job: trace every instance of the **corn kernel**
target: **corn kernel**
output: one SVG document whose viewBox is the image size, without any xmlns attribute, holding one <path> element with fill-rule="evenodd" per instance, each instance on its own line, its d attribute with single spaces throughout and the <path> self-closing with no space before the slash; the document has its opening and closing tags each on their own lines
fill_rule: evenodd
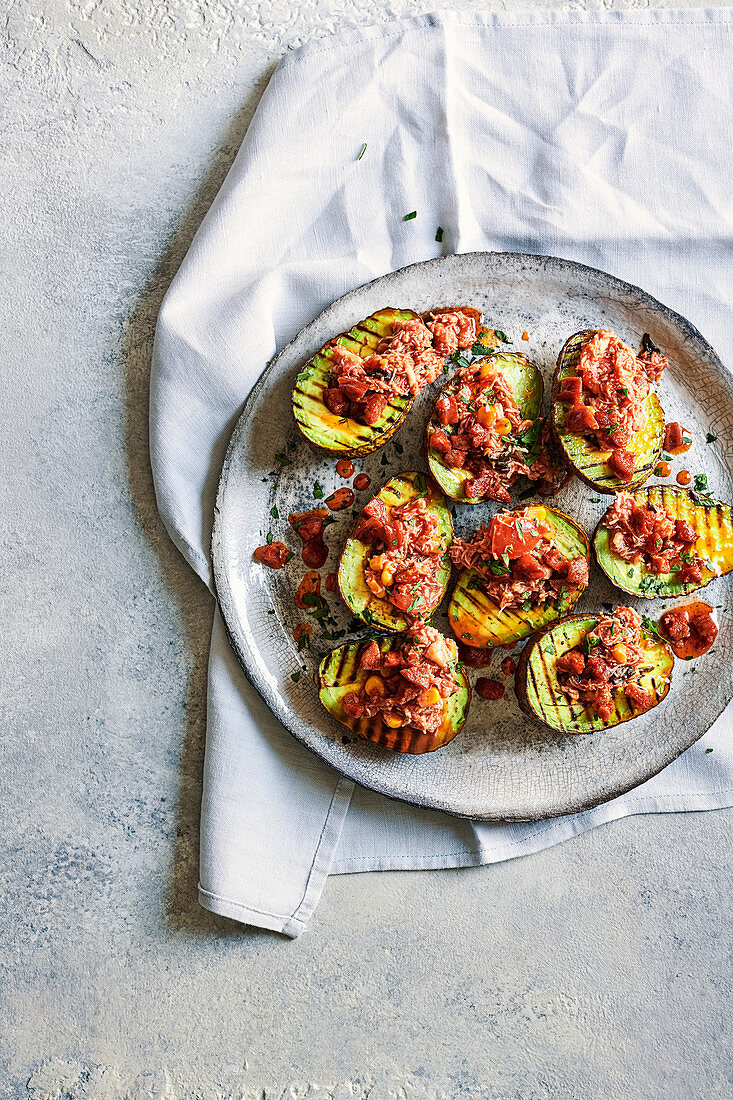
<svg viewBox="0 0 733 1100">
<path fill-rule="evenodd" d="M 424 691 L 419 695 L 418 700 L 419 704 L 424 707 L 432 706 L 440 702 L 441 698 L 439 691 L 434 687 L 433 687 Z"/>
<path fill-rule="evenodd" d="M 372 577 L 367 575 L 365 579 L 368 587 L 373 594 L 379 598 L 383 598 L 385 596 L 386 592 L 385 588 L 377 581 Z"/>
<path fill-rule="evenodd" d="M 374 675 L 368 677 L 365 683 L 365 690 L 368 695 L 377 694 L 384 696 L 385 692 L 385 688 L 384 683 L 381 677 Z"/>
<path fill-rule="evenodd" d="M 489 405 L 487 406 L 480 406 L 476 413 L 479 423 L 488 428 L 492 427 L 496 420 L 496 411 L 494 405 Z"/>
<path fill-rule="evenodd" d="M 381 575 L 381 582 L 385 587 L 389 587 L 393 583 L 396 567 L 392 564 L 387 564 L 383 569 Z"/>
<path fill-rule="evenodd" d="M 624 645 L 619 643 L 614 646 L 612 652 L 615 659 L 619 664 L 624 664 L 626 660 L 626 649 Z"/>
<path fill-rule="evenodd" d="M 369 567 L 376 571 L 382 568 L 384 564 L 384 554 L 380 554 L 372 557 L 369 562 Z"/>
<path fill-rule="evenodd" d="M 383 714 L 383 720 L 388 727 L 393 728 L 400 728 L 403 723 L 401 717 L 396 714 Z"/>
</svg>

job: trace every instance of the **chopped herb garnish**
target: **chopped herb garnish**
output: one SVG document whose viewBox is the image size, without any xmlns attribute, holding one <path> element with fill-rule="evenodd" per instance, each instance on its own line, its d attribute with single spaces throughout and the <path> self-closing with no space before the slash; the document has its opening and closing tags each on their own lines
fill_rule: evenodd
<svg viewBox="0 0 733 1100">
<path fill-rule="evenodd" d="M 266 537 L 266 541 L 268 545 L 271 545 L 273 541 L 273 536 L 272 532 L 268 532 L 268 533 Z"/>
<path fill-rule="evenodd" d="M 473 346 L 471 352 L 473 356 L 482 356 L 491 354 L 492 349 L 491 349 L 486 346 L 480 341 L 477 340 Z"/>
<path fill-rule="evenodd" d="M 283 466 L 292 464 L 291 460 L 285 455 L 281 453 L 277 453 L 275 456 L 275 460 L 281 465 Z"/>
<path fill-rule="evenodd" d="M 492 573 L 496 575 L 510 575 L 511 571 L 508 566 L 498 562 L 489 562 L 489 568 Z"/>
<path fill-rule="evenodd" d="M 277 508 L 274 504 L 270 511 L 270 515 L 275 519 L 279 519 L 279 513 Z"/>
<path fill-rule="evenodd" d="M 498 339 L 502 341 L 502 342 L 511 343 L 507 335 L 503 331 L 496 329 L 498 330 L 494 330 Z"/>
<path fill-rule="evenodd" d="M 642 625 L 648 632 L 661 638 L 662 636 L 659 630 L 657 622 L 647 616 L 642 616 Z"/>
<path fill-rule="evenodd" d="M 357 161 L 360 161 L 363 157 L 367 149 L 367 144 L 368 143 L 364 142 L 361 147 L 359 153 L 357 157 Z"/>
<path fill-rule="evenodd" d="M 408 222 L 406 221 L 414 220 L 417 216 L 417 211 L 413 211 L 403 216 L 403 221 Z"/>
<path fill-rule="evenodd" d="M 663 451 L 661 455 L 661 458 L 663 461 L 670 462 L 673 460 L 673 456 Z"/>
<path fill-rule="evenodd" d="M 696 474 L 694 480 L 694 488 L 696 492 L 703 493 L 708 489 L 707 475 L 703 474 Z"/>
<path fill-rule="evenodd" d="M 403 453 L 404 449 L 403 445 L 397 442 L 396 441 L 393 445 L 396 452 L 401 455 Z"/>
<path fill-rule="evenodd" d="M 324 495 L 324 491 L 322 487 L 318 481 L 315 481 L 313 488 L 313 497 L 316 499 L 322 499 Z"/>
<path fill-rule="evenodd" d="M 589 498 L 591 503 L 598 503 L 602 502 L 600 497 L 595 497 L 593 498 Z"/>
<path fill-rule="evenodd" d="M 301 671 L 295 671 L 297 672 L 291 674 L 291 680 L 296 683 L 299 681 L 301 675 Z"/>
<path fill-rule="evenodd" d="M 713 752 L 714 751 L 713 748 L 706 748 L 705 753 L 708 754 Z"/>
<path fill-rule="evenodd" d="M 706 438 L 706 443 L 709 444 L 713 443 L 718 439 L 717 435 L 711 432 L 708 432 Z M 711 749 L 707 751 L 712 751 Z"/>
<path fill-rule="evenodd" d="M 436 231 L 435 237 L 435 241 L 442 244 L 443 238 L 443 227 L 439 226 Z"/>
</svg>

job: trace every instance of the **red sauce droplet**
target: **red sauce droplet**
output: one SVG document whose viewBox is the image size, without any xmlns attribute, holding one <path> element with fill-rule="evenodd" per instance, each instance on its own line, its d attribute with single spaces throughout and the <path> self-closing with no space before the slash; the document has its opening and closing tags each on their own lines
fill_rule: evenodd
<svg viewBox="0 0 733 1100">
<path fill-rule="evenodd" d="M 336 467 L 337 473 L 343 478 L 347 479 L 351 477 L 355 468 L 353 462 L 343 458 L 338 460 Z"/>
<path fill-rule="evenodd" d="M 661 461 L 654 470 L 654 476 L 666 478 L 670 476 L 672 469 L 670 463 L 666 461 Z"/>
<path fill-rule="evenodd" d="M 307 623 L 299 623 L 295 628 L 293 634 L 296 643 L 300 643 L 303 639 L 310 638 L 313 632 L 313 628 L 311 624 Z M 299 648 L 303 648 L 303 646 L 299 644 Z"/>
<path fill-rule="evenodd" d="M 513 674 L 516 670 L 516 663 L 512 657 L 506 657 L 501 663 L 501 670 L 506 676 Z"/>
<path fill-rule="evenodd" d="M 673 608 L 663 614 L 659 621 L 660 631 L 668 641 L 676 656 L 685 660 L 695 659 L 707 653 L 713 645 L 718 635 L 718 630 L 712 607 L 704 601 L 697 601 L 689 604 Z"/>
<path fill-rule="evenodd" d="M 676 480 L 678 484 L 682 486 L 686 486 L 690 484 L 691 480 L 691 473 L 687 470 L 681 470 L 677 475 Z"/>
<path fill-rule="evenodd" d="M 290 513 L 288 518 L 291 526 L 304 543 L 321 539 L 324 532 L 325 520 L 328 516 L 328 510 L 324 508 L 317 508 L 301 513 Z"/>
<path fill-rule="evenodd" d="M 320 568 L 324 565 L 329 553 L 328 548 L 322 539 L 314 539 L 304 544 L 301 554 L 302 559 L 306 565 L 314 569 Z"/>
<path fill-rule="evenodd" d="M 485 668 L 491 663 L 493 651 L 493 648 L 480 648 L 467 645 L 461 642 L 459 645 L 459 655 L 462 662 L 472 668 Z"/>
<path fill-rule="evenodd" d="M 349 507 L 354 503 L 355 495 L 351 489 L 345 487 L 337 490 L 327 498 L 325 502 L 328 508 L 332 511 L 342 510 Z"/>
<path fill-rule="evenodd" d="M 677 422 L 668 422 L 665 427 L 664 450 L 674 455 L 679 455 L 687 452 L 692 445 L 692 433 Z"/>
<path fill-rule="evenodd" d="M 313 595 L 320 596 L 320 591 L 321 581 L 320 574 L 314 571 L 308 571 L 304 576 L 294 597 L 296 606 L 302 609 L 306 609 L 309 605 L 303 602 L 303 597 L 307 595 Z"/>
<path fill-rule="evenodd" d="M 334 572 L 327 574 L 326 578 L 325 587 L 328 592 L 335 592 L 337 589 L 338 574 Z"/>
<path fill-rule="evenodd" d="M 497 680 L 480 677 L 476 682 L 476 692 L 483 698 L 490 700 L 497 700 L 503 697 L 504 693 L 504 685 Z"/>
<path fill-rule="evenodd" d="M 354 480 L 353 484 L 357 490 L 362 491 L 368 488 L 371 483 L 371 478 L 365 473 L 360 473 Z"/>
<path fill-rule="evenodd" d="M 253 554 L 254 561 L 274 569 L 281 569 L 293 554 L 283 542 L 273 542 L 270 544 L 266 544 L 256 548 Z"/>
</svg>

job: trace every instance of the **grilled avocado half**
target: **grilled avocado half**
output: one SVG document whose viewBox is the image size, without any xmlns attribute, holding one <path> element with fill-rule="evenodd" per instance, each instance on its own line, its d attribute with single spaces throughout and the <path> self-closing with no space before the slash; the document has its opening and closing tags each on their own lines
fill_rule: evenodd
<svg viewBox="0 0 733 1100">
<path fill-rule="evenodd" d="M 624 695 L 622 685 L 613 691 L 614 712 L 605 722 L 590 706 L 570 700 L 560 686 L 555 665 L 558 657 L 579 645 L 597 623 L 600 615 L 577 615 L 567 617 L 538 631 L 526 645 L 516 669 L 515 686 L 518 702 L 523 711 L 553 729 L 568 734 L 593 733 L 628 721 L 645 712 Z M 648 658 L 644 666 L 646 670 L 639 681 L 642 688 L 653 693 L 656 707 L 669 692 L 674 658 L 670 647 L 658 637 L 642 629 L 642 643 Z"/>
<path fill-rule="evenodd" d="M 629 483 L 614 475 L 606 460 L 610 452 L 601 451 L 590 439 L 564 429 L 569 406 L 557 398 L 563 378 L 575 377 L 582 347 L 595 335 L 596 330 L 588 329 L 574 334 L 566 342 L 559 355 L 552 386 L 552 430 L 556 441 L 573 472 L 584 482 L 601 493 L 612 494 L 624 489 L 631 490 L 644 483 L 652 473 L 662 452 L 665 427 L 664 414 L 658 398 L 653 392 L 645 400 L 646 427 L 634 436 L 628 449 L 635 455 L 635 470 Z"/>
<path fill-rule="evenodd" d="M 486 594 L 480 574 L 474 568 L 462 569 L 447 612 L 450 626 L 459 641 L 466 645 L 482 648 L 509 645 L 526 637 L 544 625 L 567 613 L 577 601 L 586 586 L 580 586 L 572 596 L 550 603 L 532 603 L 528 609 L 516 608 L 500 609 L 497 603 Z M 550 529 L 548 537 L 554 540 L 559 551 L 567 558 L 583 556 L 590 560 L 589 540 L 584 530 L 566 514 L 543 505 L 532 505 L 519 511 L 534 520 L 547 524 Z"/>
<path fill-rule="evenodd" d="M 348 537 L 339 562 L 338 583 L 342 597 L 354 616 L 375 628 L 389 632 L 404 631 L 409 624 L 405 616 L 386 599 L 375 596 L 365 582 L 365 569 L 373 552 L 372 547 L 353 537 Z M 426 507 L 437 517 L 439 534 L 445 539 L 447 549 L 453 540 L 453 526 L 450 512 L 443 496 L 423 473 L 407 472 L 399 475 L 387 482 L 377 495 L 389 509 L 403 505 L 420 496 L 426 497 Z M 451 563 L 446 551 L 436 577 L 442 587 L 441 602 L 450 579 Z"/>
<path fill-rule="evenodd" d="M 651 504 L 690 524 L 698 536 L 695 553 L 704 561 L 703 578 L 701 582 L 679 583 L 674 572 L 655 574 L 642 563 L 634 564 L 619 557 L 611 548 L 611 535 L 602 518 L 595 531 L 593 542 L 598 564 L 612 583 L 623 591 L 642 598 L 674 598 L 688 594 L 705 586 L 717 577 L 725 575 L 733 570 L 733 522 L 730 505 L 707 500 L 687 490 L 670 486 L 656 485 L 638 489 L 631 494 L 638 505 Z"/>
<path fill-rule="evenodd" d="M 328 409 L 323 400 L 323 391 L 328 388 L 333 348 L 337 343 L 365 359 L 373 353 L 381 340 L 392 335 L 394 322 L 417 319 L 420 315 L 410 310 L 384 308 L 365 319 L 348 331 L 330 340 L 298 374 L 292 397 L 293 412 L 297 426 L 311 444 L 334 455 L 354 457 L 366 455 L 386 443 L 404 421 L 414 400 L 411 396 L 396 396 L 391 399 L 379 420 L 374 425 L 366 425 L 349 418 L 337 416 Z"/>
<path fill-rule="evenodd" d="M 524 419 L 537 420 L 542 403 L 543 389 L 542 375 L 523 353 L 493 353 L 480 362 L 500 368 L 517 403 Z M 428 445 L 433 431 L 442 427 L 437 417 L 434 405 L 426 430 L 429 467 L 432 475 L 445 494 L 451 499 L 463 503 L 476 504 L 485 503 L 484 498 L 474 498 L 467 496 L 464 488 L 465 482 L 474 476 L 465 470 L 452 468 L 445 463 L 441 454 Z M 455 384 L 452 380 L 440 392 L 452 395 L 455 391 Z"/>
<path fill-rule="evenodd" d="M 354 719 L 344 712 L 342 701 L 350 692 L 358 691 L 372 672 L 358 669 L 358 656 L 363 642 L 344 644 L 330 653 L 321 661 L 317 677 L 320 701 L 333 717 L 357 735 L 396 752 L 412 754 L 421 754 L 436 750 L 451 741 L 460 731 L 468 716 L 471 693 L 470 686 L 461 666 L 457 666 L 458 690 L 444 702 L 444 719 L 436 734 L 426 734 L 411 727 L 391 728 L 384 724 L 381 717 Z M 408 639 L 403 635 L 383 636 L 374 637 L 382 653 L 399 648 Z"/>
</svg>

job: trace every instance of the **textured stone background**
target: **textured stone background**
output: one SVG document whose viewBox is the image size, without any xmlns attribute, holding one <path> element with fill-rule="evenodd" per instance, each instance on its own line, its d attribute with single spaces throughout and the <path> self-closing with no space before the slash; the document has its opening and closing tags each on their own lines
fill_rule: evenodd
<svg viewBox="0 0 733 1100">
<path fill-rule="evenodd" d="M 344 25 L 425 10 L 425 3 L 325 0 L 6 0 L 1 9 L 2 174 L 0 320 L 3 339 L 1 466 L 3 471 L 3 636 L 0 880 L 2 899 L 0 1098 L 45 1100 L 130 1100 L 237 1097 L 253 1100 L 433 1100 L 463 1096 L 502 1100 L 638 1100 L 729 1097 L 729 895 L 724 874 L 733 815 L 723 812 L 634 818 L 612 824 L 540 854 L 487 869 L 331 878 L 309 932 L 295 943 L 210 916 L 196 905 L 196 849 L 204 732 L 205 669 L 212 601 L 169 543 L 155 512 L 146 447 L 148 374 L 154 321 L 160 300 L 236 150 L 273 65 L 286 48 Z"/>
</svg>

